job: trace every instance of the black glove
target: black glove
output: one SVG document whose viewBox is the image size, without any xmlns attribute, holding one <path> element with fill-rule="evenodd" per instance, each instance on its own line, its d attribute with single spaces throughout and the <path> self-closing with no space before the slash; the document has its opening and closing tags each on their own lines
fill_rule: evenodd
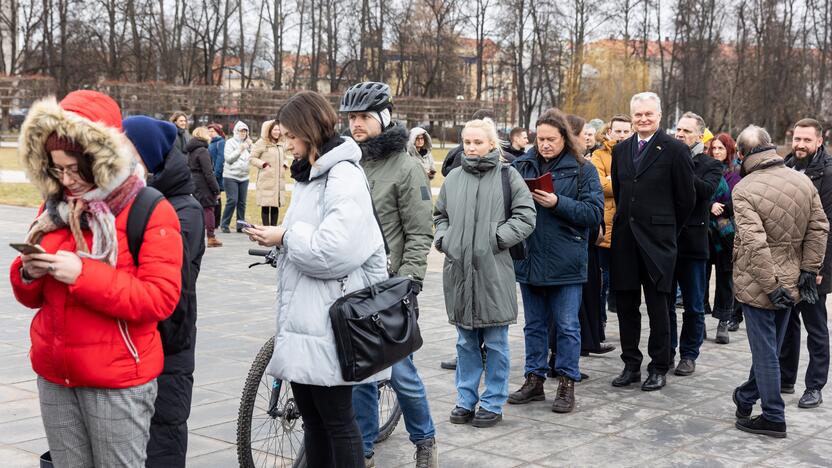
<svg viewBox="0 0 832 468">
<path fill-rule="evenodd" d="M 798 282 L 798 289 L 800 294 L 801 300 L 813 305 L 820 299 L 817 291 L 816 274 L 801 270 Z"/>
<path fill-rule="evenodd" d="M 411 291 L 414 295 L 418 295 L 421 291 L 423 286 L 422 282 L 415 279 L 412 279 L 411 287 Z"/>
<path fill-rule="evenodd" d="M 787 290 L 781 286 L 777 286 L 779 287 L 773 292 L 766 294 L 776 309 L 783 310 L 787 310 L 793 307 L 795 302 L 793 298 L 789 294 Z"/>
</svg>

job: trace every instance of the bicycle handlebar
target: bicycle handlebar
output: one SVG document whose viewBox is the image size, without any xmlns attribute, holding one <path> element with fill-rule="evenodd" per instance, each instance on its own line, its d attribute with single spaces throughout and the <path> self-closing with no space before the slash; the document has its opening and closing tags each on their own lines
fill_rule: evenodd
<svg viewBox="0 0 832 468">
<path fill-rule="evenodd" d="M 258 249 L 249 249 L 248 252 L 249 255 L 256 256 L 266 257 L 271 251 L 272 250 Z"/>
</svg>

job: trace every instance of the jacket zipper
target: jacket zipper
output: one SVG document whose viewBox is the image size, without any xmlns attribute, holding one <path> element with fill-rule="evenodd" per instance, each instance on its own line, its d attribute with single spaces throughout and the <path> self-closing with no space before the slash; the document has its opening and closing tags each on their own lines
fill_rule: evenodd
<svg viewBox="0 0 832 468">
<path fill-rule="evenodd" d="M 117 321 L 118 325 L 123 341 L 128 349 L 129 352 L 134 359 L 137 365 L 140 361 L 139 354 L 129 334 L 129 330 L 126 321 L 119 319 Z"/>
</svg>

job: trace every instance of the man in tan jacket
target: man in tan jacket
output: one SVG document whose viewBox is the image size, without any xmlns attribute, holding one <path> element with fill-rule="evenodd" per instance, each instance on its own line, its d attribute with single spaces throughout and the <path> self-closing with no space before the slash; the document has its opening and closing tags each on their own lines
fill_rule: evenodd
<svg viewBox="0 0 832 468">
<path fill-rule="evenodd" d="M 743 431 L 782 438 L 786 436 L 784 402 L 780 394 L 780 368 L 778 358 L 783 341 L 791 308 L 799 301 L 812 302 L 818 300 L 815 280 L 824 257 L 829 225 L 816 189 L 808 177 L 785 167 L 783 158 L 777 154 L 768 133 L 762 128 L 751 125 L 742 131 L 737 140 L 737 148 L 742 160 L 741 173 L 744 177 L 736 186 L 732 194 L 737 230 L 734 247 L 734 282 L 736 299 L 741 303 L 746 322 L 748 338 L 752 354 L 752 367 L 748 380 L 734 390 L 733 399 L 736 406 L 737 428 Z M 761 399 L 762 415 L 751 418 L 752 406 Z"/>
</svg>

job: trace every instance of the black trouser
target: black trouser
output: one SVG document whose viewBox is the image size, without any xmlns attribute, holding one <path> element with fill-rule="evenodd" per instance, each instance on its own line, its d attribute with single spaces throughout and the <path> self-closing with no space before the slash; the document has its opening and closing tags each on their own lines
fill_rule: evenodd
<svg viewBox="0 0 832 468">
<path fill-rule="evenodd" d="M 218 197 L 217 201 L 217 205 L 214 207 L 215 209 L 214 213 L 215 217 L 215 221 L 214 225 L 216 229 L 220 227 L 221 216 L 222 212 L 222 199 Z"/>
<path fill-rule="evenodd" d="M 152 418 L 147 453 L 146 468 L 185 468 L 188 438 L 187 420 L 190 414 L 193 382 L 195 336 L 191 348 L 165 357 L 164 371 L 157 379 L 158 391 L 155 403 L 155 412 Z"/>
<path fill-rule="evenodd" d="M 640 253 L 638 253 L 638 276 L 643 289 L 649 318 L 650 331 L 648 345 L 648 353 L 652 359 L 647 368 L 649 373 L 666 374 L 669 368 L 670 356 L 670 337 L 668 303 L 670 293 L 659 292 L 651 279 Z M 641 302 L 641 294 L 639 290 L 622 290 L 615 291 L 622 352 L 621 356 L 626 368 L 632 371 L 639 371 L 643 358 L 639 347 L 641 328 L 641 313 L 639 309 Z"/>
<path fill-rule="evenodd" d="M 352 386 L 340 386 L 328 387 L 291 383 L 294 399 L 302 415 L 304 432 L 304 445 L 308 466 L 318 468 L 364 468 L 362 437 L 356 422 L 352 404 Z"/>
<path fill-rule="evenodd" d="M 707 304 L 710 304 L 710 282 L 712 275 L 712 269 L 716 270 L 715 288 L 713 306 L 711 309 L 711 315 L 721 321 L 728 321 L 734 319 L 736 307 L 733 292 L 733 285 L 732 270 L 727 270 L 721 269 L 718 265 L 710 264 L 706 267 L 707 276 L 705 286 L 705 292 L 706 314 L 708 310 Z"/>
<path fill-rule="evenodd" d="M 261 209 L 261 218 L 263 226 L 276 226 L 278 222 L 279 207 L 269 206 L 262 206 Z"/>
<path fill-rule="evenodd" d="M 581 345 L 582 351 L 594 352 L 598 350 L 605 339 L 602 318 L 602 304 L 601 300 L 602 274 L 598 257 L 598 247 L 590 244 L 588 255 L 588 280 L 583 286 L 581 307 L 579 313 L 579 317 L 581 328 Z"/>
<path fill-rule="evenodd" d="M 781 384 L 792 386 L 796 383 L 801 345 L 801 323 L 800 316 L 803 316 L 803 324 L 807 331 L 807 346 L 809 353 L 809 361 L 805 376 L 805 389 L 822 389 L 826 384 L 828 375 L 830 354 L 830 344 L 827 323 L 826 295 L 824 293 L 815 304 L 809 304 L 805 302 L 798 303 L 792 310 L 779 358 L 781 370 Z"/>
</svg>

